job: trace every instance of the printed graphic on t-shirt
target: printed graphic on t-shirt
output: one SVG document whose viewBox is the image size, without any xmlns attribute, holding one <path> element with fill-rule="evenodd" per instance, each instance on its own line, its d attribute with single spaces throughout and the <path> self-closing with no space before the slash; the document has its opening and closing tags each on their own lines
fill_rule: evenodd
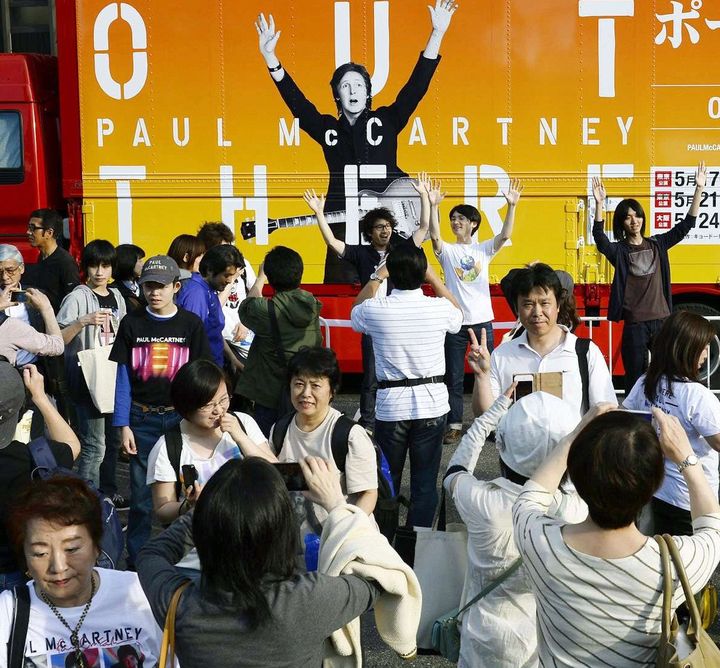
<svg viewBox="0 0 720 668">
<path fill-rule="evenodd" d="M 646 276 L 654 274 L 657 269 L 657 259 L 656 254 L 651 247 L 650 248 L 629 253 L 629 271 L 632 276 Z"/>
<path fill-rule="evenodd" d="M 243 457 L 238 446 L 233 444 L 225 449 L 218 448 L 212 459 L 204 461 L 196 460 L 193 462 L 196 468 L 198 475 L 198 482 L 203 486 L 221 466 L 231 459 L 239 459 Z M 180 477 L 182 478 L 182 472 Z"/>
<path fill-rule="evenodd" d="M 85 664 L 80 664 L 75 650 L 66 647 L 60 651 L 51 650 L 46 653 L 25 657 L 24 668 L 76 668 L 84 665 L 88 668 L 143 668 L 146 657 L 140 646 L 136 644 L 127 643 L 103 648 L 89 647 L 81 649 Z M 46 641 L 51 646 L 49 637 Z M 81 645 L 84 639 L 81 637 Z"/>
<path fill-rule="evenodd" d="M 179 369 L 189 361 L 190 352 L 188 346 L 157 339 L 145 344 L 140 336 L 137 341 L 144 344 L 132 348 L 132 370 L 136 377 L 143 381 L 153 378 L 165 378 L 171 381 Z"/>
<path fill-rule="evenodd" d="M 460 258 L 460 266 L 453 268 L 458 278 L 464 282 L 473 282 L 481 275 L 482 267 L 482 260 L 477 260 L 469 254 Z"/>
</svg>

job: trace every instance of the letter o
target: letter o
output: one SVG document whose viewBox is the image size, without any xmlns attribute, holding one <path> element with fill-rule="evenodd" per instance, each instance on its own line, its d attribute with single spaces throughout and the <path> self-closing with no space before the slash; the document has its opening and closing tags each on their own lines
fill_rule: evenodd
<svg viewBox="0 0 720 668">
<path fill-rule="evenodd" d="M 715 96 L 708 99 L 708 113 L 711 119 L 716 119 L 720 118 L 720 97 Z"/>
</svg>

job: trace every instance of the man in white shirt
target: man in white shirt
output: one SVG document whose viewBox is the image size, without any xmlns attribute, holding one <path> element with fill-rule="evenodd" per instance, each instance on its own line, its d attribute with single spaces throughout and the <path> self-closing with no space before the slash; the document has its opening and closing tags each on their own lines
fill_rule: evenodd
<svg viewBox="0 0 720 668">
<path fill-rule="evenodd" d="M 375 355 L 375 365 L 378 382 L 375 437 L 389 462 L 395 488 L 399 490 L 406 456 L 410 451 L 411 469 L 411 503 L 408 522 L 416 526 L 431 526 L 437 502 L 437 478 L 446 419 L 449 409 L 447 389 L 443 381 L 445 370 L 443 350 L 446 332 L 458 332 L 462 324 L 463 315 L 455 299 L 434 273 L 429 270 L 423 250 L 409 244 L 392 248 L 386 263 L 373 274 L 358 296 L 351 313 L 352 326 L 357 331 L 372 336 Z M 375 297 L 379 287 L 388 276 L 396 287 L 388 297 Z M 427 297 L 423 294 L 421 286 L 426 277 L 438 298 Z"/>
<path fill-rule="evenodd" d="M 521 336 L 499 346 L 489 357 L 483 345 L 473 346 L 469 362 L 478 369 L 489 364 L 490 374 L 476 373 L 473 397 L 473 410 L 477 416 L 488 409 L 500 393 L 512 383 L 515 375 L 551 372 L 562 372 L 562 398 L 575 413 L 578 422 L 583 413 L 583 388 L 576 345 L 577 337 L 564 326 L 557 323 L 563 289 L 555 272 L 548 265 L 538 263 L 517 273 L 513 278 L 512 299 L 517 305 L 518 316 L 526 331 Z M 618 404 L 608 367 L 598 347 L 590 341 L 587 354 L 589 406 L 602 402 Z"/>
</svg>

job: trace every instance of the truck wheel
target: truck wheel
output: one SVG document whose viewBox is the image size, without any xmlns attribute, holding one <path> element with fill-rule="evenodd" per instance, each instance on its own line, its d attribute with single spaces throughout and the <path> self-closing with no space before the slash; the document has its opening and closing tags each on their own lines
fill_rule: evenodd
<svg viewBox="0 0 720 668">
<path fill-rule="evenodd" d="M 710 388 L 714 390 L 720 389 L 720 321 L 712 319 L 711 323 L 716 331 L 716 337 L 710 342 L 709 362 Z M 676 311 L 683 310 L 692 312 L 704 316 L 720 316 L 720 311 L 713 307 L 703 303 L 689 302 L 674 305 L 673 310 Z M 704 364 L 699 373 L 699 378 L 705 385 L 708 375 L 708 366 Z"/>
</svg>

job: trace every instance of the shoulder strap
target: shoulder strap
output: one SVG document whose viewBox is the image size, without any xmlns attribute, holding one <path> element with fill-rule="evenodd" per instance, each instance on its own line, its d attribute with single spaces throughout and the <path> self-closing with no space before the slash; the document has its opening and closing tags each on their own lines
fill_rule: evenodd
<svg viewBox="0 0 720 668">
<path fill-rule="evenodd" d="M 164 433 L 166 446 L 167 454 L 176 478 L 175 487 L 178 500 L 181 495 L 180 470 L 180 463 L 182 448 L 182 438 L 179 423 Z"/>
<path fill-rule="evenodd" d="M 268 312 L 272 336 L 276 349 L 276 354 L 282 367 L 286 367 L 287 361 L 285 353 L 282 346 L 278 322 L 274 303 L 271 298 L 268 302 Z"/>
<path fill-rule="evenodd" d="M 166 616 L 161 646 L 159 662 L 158 665 L 164 668 L 167 664 L 168 658 L 170 658 L 171 665 L 175 665 L 175 624 L 177 609 L 181 595 L 191 582 L 189 580 L 182 583 L 174 593 L 171 599 Z"/>
<path fill-rule="evenodd" d="M 349 444 L 349 436 L 352 429 L 357 423 L 342 413 L 334 424 L 331 436 L 331 449 L 334 461 L 339 471 L 344 473 L 346 459 L 348 454 Z"/>
<path fill-rule="evenodd" d="M 28 588 L 26 584 L 17 585 L 13 588 L 14 606 L 14 613 L 10 635 L 10 639 L 7 647 L 8 655 L 8 666 L 23 666 L 24 648 L 28 629 L 30 610 L 30 596 Z"/>
<path fill-rule="evenodd" d="M 231 412 L 230 414 L 236 419 L 242 432 L 247 435 L 247 431 L 242 421 L 235 412 Z"/>
<path fill-rule="evenodd" d="M 58 468 L 57 460 L 53 454 L 49 444 L 45 437 L 38 437 L 27 444 L 36 467 L 39 471 L 41 477 L 45 477 L 50 473 L 54 471 Z"/>
<path fill-rule="evenodd" d="M 581 409 L 583 415 L 589 410 L 589 376 L 588 355 L 590 343 L 589 339 L 578 337 L 576 340 L 575 349 L 578 360 L 579 369 L 582 385 L 582 402 Z"/>
<path fill-rule="evenodd" d="M 279 418 L 274 424 L 272 434 L 272 444 L 275 455 L 280 452 L 291 421 L 295 415 L 294 411 L 287 414 Z"/>
<path fill-rule="evenodd" d="M 680 583 L 683 589 L 685 596 L 685 603 L 690 613 L 690 624 L 696 635 L 703 629 L 701 617 L 695 597 L 690 583 L 677 545 L 672 537 L 668 534 L 664 534 L 662 538 L 667 548 L 671 560 L 674 566 Z"/>
<path fill-rule="evenodd" d="M 482 598 L 486 596 L 498 586 L 518 570 L 522 563 L 522 557 L 518 557 L 507 569 L 485 587 L 472 599 L 461 608 L 460 608 L 455 616 L 456 619 L 459 615 Z"/>
</svg>

